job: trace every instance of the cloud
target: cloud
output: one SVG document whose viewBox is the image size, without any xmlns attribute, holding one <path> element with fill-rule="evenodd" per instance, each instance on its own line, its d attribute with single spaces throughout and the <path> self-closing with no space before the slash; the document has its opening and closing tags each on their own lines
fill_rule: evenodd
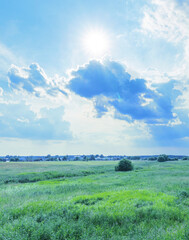
<svg viewBox="0 0 189 240">
<path fill-rule="evenodd" d="M 117 118 L 114 118 L 114 113 L 110 107 L 108 111 L 101 116 L 95 116 L 93 105 L 93 100 L 83 98 L 78 95 L 72 93 L 69 106 L 65 111 L 64 119 L 70 122 L 70 128 L 73 133 L 74 137 L 73 142 L 68 144 L 67 148 L 71 148 L 72 145 L 74 150 L 77 146 L 77 152 L 82 154 L 87 152 L 90 154 L 91 152 L 96 153 L 100 152 L 108 154 L 120 154 L 121 152 L 126 153 L 130 152 L 133 147 L 139 146 L 140 142 L 146 142 L 151 139 L 151 135 L 149 133 L 147 124 L 140 121 L 129 122 L 127 121 L 123 121 Z"/>
<path fill-rule="evenodd" d="M 91 98 L 98 95 L 103 94 L 107 96 L 110 96 L 119 90 L 117 88 L 118 86 L 116 77 L 111 73 L 115 70 L 112 67 L 112 69 L 99 62 L 94 60 L 87 64 L 83 67 L 81 67 L 75 71 L 72 71 L 72 75 L 73 77 L 70 82 L 69 84 L 69 88 L 76 93 L 83 97 L 90 98 Z"/>
<path fill-rule="evenodd" d="M 189 36 L 189 28 L 188 30 L 189 19 L 188 15 L 189 5 L 185 2 L 182 6 L 179 2 L 175 0 L 166 0 L 168 1 L 160 0 L 152 0 L 150 6 L 146 8 L 144 13 L 144 17 L 142 21 L 142 30 L 147 33 L 150 33 L 156 36 L 167 39 L 168 41 L 177 43 L 178 42 L 182 40 L 186 37 L 188 38 Z"/>
<path fill-rule="evenodd" d="M 13 138 L 18 138 L 38 140 L 67 140 L 73 138 L 69 128 L 69 124 L 67 121 L 63 120 L 64 108 L 62 107 L 51 109 L 41 109 L 40 117 L 35 114 L 29 107 L 22 102 L 15 104 L 0 104 L 0 126 L 1 124 L 0 133 L 0 137 Z"/>
<path fill-rule="evenodd" d="M 189 67 L 188 69 L 189 61 L 189 9 L 189 5 L 188 1 L 170 0 L 165 1 L 161 0 L 151 0 L 151 4 L 150 4 L 145 8 L 144 15 L 142 22 L 141 27 L 142 32 L 148 36 L 164 40 L 169 43 L 173 44 L 179 49 L 179 54 L 180 56 L 176 66 L 171 74 L 173 78 L 178 80 L 179 84 L 179 88 L 182 93 L 177 99 L 175 109 L 181 109 L 181 108 L 187 112 L 188 111 L 189 81 Z M 182 129 L 185 129 L 184 125 Z M 169 129 L 172 131 L 172 128 Z M 170 95 L 167 96 L 170 97 Z"/>
<path fill-rule="evenodd" d="M 63 88 L 63 78 L 62 80 L 62 84 L 59 80 L 59 82 L 55 79 L 48 78 L 44 71 L 37 63 L 33 63 L 27 68 L 22 67 L 22 68 L 12 65 L 10 69 L 9 70 L 8 75 L 10 87 L 13 89 L 19 90 L 23 90 L 38 97 L 39 97 L 47 95 L 54 97 L 58 96 L 58 94 L 62 94 L 67 95 Z"/>
<path fill-rule="evenodd" d="M 189 27 L 188 29 L 189 23 L 189 5 L 187 1 L 169 0 L 166 1 L 162 0 L 151 0 L 150 4 L 145 8 L 144 12 L 144 16 L 141 22 L 141 29 L 143 33 L 151 37 L 159 38 L 163 39 L 168 42 L 174 44 L 182 50 L 179 51 L 182 56 L 182 60 L 177 68 L 173 74 L 180 78 L 182 77 L 184 78 L 189 77 L 189 72 L 188 68 L 189 60 Z"/>
<path fill-rule="evenodd" d="M 130 74 L 126 72 L 124 66 L 118 62 L 112 61 L 99 62 L 99 61 L 94 60 L 72 72 L 72 77 L 69 82 L 67 87 L 74 92 L 82 97 L 93 100 L 94 106 L 97 112 L 97 116 L 100 117 L 109 110 L 107 108 L 113 107 L 118 114 L 114 116 L 125 115 L 128 119 L 128 115 L 132 120 L 142 120 L 148 123 L 168 122 L 171 119 L 175 119 L 172 111 L 174 103 L 181 92 L 174 88 L 175 82 L 173 81 L 166 83 L 157 84 L 153 86 L 148 86 L 148 82 L 144 79 L 132 79 Z"/>
<path fill-rule="evenodd" d="M 0 133 L 1 137 L 47 140 L 66 140 L 71 139 L 79 142 L 91 140 L 97 144 L 103 140 L 93 140 L 103 136 L 106 140 L 121 142 L 124 134 L 128 140 L 134 133 L 135 144 L 139 144 L 141 137 L 149 140 L 151 137 L 161 145 L 163 141 L 160 139 L 174 140 L 172 143 L 178 139 L 187 138 L 189 134 L 184 119 L 180 117 L 180 112 L 177 116 L 175 106 L 179 101 L 183 101 L 181 91 L 178 86 L 179 82 L 171 80 L 163 83 L 151 82 L 141 78 L 132 78 L 121 63 L 114 61 L 107 60 L 103 62 L 93 60 L 86 64 L 71 72 L 71 76 L 66 86 L 58 76 L 53 79 L 47 77 L 43 69 L 37 64 L 32 64 L 27 68 L 20 68 L 13 65 L 8 74 L 10 87 L 15 90 L 13 94 L 3 93 L 3 98 L 7 97 L 9 101 L 0 103 L 0 122 L 1 126 Z M 108 120 L 114 127 L 114 121 L 117 125 L 122 124 L 117 134 L 118 127 L 113 134 L 109 129 L 105 130 Z M 17 91 L 24 91 L 29 94 L 16 98 Z M 69 91 L 69 98 L 62 99 L 57 97 L 60 93 L 64 97 Z M 11 95 L 16 101 L 10 101 Z M 75 137 L 72 139 L 71 131 Z M 93 126 L 93 131 L 89 130 Z M 132 129 L 131 134 L 129 129 Z"/>
<path fill-rule="evenodd" d="M 0 89 L 0 131 L 0 137 L 39 140 L 68 140 L 72 139 L 72 135 L 69 122 L 63 119 L 65 107 L 64 108 L 63 100 L 67 99 L 67 94 L 64 88 L 64 83 L 63 78 L 61 78 L 57 75 L 53 78 L 49 78 L 41 67 L 36 62 L 27 67 L 19 67 L 12 65 L 8 72 L 9 89 Z"/>
</svg>

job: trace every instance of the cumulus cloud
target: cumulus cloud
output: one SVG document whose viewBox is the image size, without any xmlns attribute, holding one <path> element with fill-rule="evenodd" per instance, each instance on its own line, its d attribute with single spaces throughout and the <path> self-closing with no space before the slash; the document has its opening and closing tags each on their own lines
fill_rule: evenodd
<svg viewBox="0 0 189 240">
<path fill-rule="evenodd" d="M 23 90 L 29 93 L 33 94 L 38 97 L 47 95 L 56 97 L 58 94 L 62 94 L 67 95 L 67 94 L 63 88 L 63 82 L 62 84 L 55 79 L 48 78 L 44 71 L 37 63 L 33 63 L 27 68 L 23 67 L 21 68 L 14 65 L 13 64 L 9 70 L 8 75 L 10 87 L 13 89 L 19 90 Z"/>
<path fill-rule="evenodd" d="M 15 104 L 0 104 L 0 126 L 1 124 L 0 133 L 0 137 L 17 138 L 29 139 L 38 140 L 67 140 L 73 138 L 69 128 L 69 123 L 63 120 L 64 108 L 62 107 L 51 109 L 41 109 L 41 116 L 39 117 L 26 105 L 22 102 Z"/>
<path fill-rule="evenodd" d="M 83 138 L 88 138 L 89 130 L 94 123 L 99 127 L 99 121 L 110 121 L 118 123 L 124 122 L 122 132 L 127 128 L 127 138 L 129 138 L 128 132 L 130 128 L 136 128 L 136 126 L 142 126 L 140 132 L 145 131 L 145 138 L 152 138 L 160 144 L 168 145 L 175 144 L 182 139 L 188 139 L 189 135 L 189 131 L 187 125 L 188 115 L 183 117 L 181 109 L 179 113 L 179 101 L 183 102 L 182 88 L 179 88 L 179 81 L 170 80 L 166 82 L 148 81 L 142 78 L 132 78 L 131 74 L 126 71 L 125 66 L 118 62 L 107 60 L 103 62 L 95 60 L 93 60 L 88 63 L 71 72 L 71 78 L 65 84 L 60 77 L 49 78 L 38 64 L 31 64 L 28 68 L 12 66 L 8 72 L 9 82 L 9 86 L 16 91 L 12 93 L 14 100 L 17 91 L 25 91 L 27 94 L 17 99 L 17 102 L 0 102 L 0 136 L 29 139 L 48 140 L 65 140 L 72 139 L 71 130 L 76 138 L 84 134 Z M 83 114 L 77 108 L 74 116 L 75 122 L 71 120 L 74 111 L 71 99 L 75 99 L 74 96 L 78 99 L 84 99 L 84 104 L 89 104 L 91 109 L 88 113 L 86 107 L 84 108 L 86 117 L 85 121 L 78 116 Z M 5 93 L 0 89 L 0 94 L 3 94 L 2 98 L 8 97 L 10 101 L 11 93 Z M 86 122 L 90 127 L 83 133 L 82 121 Z M 66 96 L 69 91 L 70 98 L 63 102 L 58 96 Z M 96 136 L 96 127 L 91 134 Z M 94 117 L 94 108 L 96 111 L 96 121 Z M 68 113 L 69 108 L 71 112 L 71 119 Z M 98 129 L 99 133 L 103 130 Z M 120 136 L 124 135 L 120 133 Z M 106 133 L 105 135 L 110 136 Z"/>
<path fill-rule="evenodd" d="M 118 114 L 114 114 L 119 117 L 120 113 L 123 116 L 129 117 L 134 120 L 142 120 L 148 123 L 168 122 L 170 119 L 174 119 L 173 108 L 174 100 L 182 93 L 174 88 L 174 80 L 166 83 L 157 84 L 153 86 L 148 86 L 147 80 L 138 78 L 132 79 L 130 74 L 126 72 L 124 66 L 118 62 L 112 61 L 99 62 L 99 61 L 94 60 L 72 72 L 72 77 L 67 85 L 69 89 L 82 97 L 89 99 L 92 99 L 97 112 L 98 118 L 108 111 L 108 107 L 113 107 Z"/>
<path fill-rule="evenodd" d="M 53 78 L 49 78 L 41 67 L 36 62 L 27 67 L 19 67 L 12 65 L 8 72 L 9 89 L 4 90 L 0 88 L 0 94 L 1 98 L 0 105 L 0 137 L 29 139 L 36 140 L 67 140 L 72 138 L 69 122 L 63 119 L 64 113 L 64 106 L 62 102 L 63 96 L 67 99 L 67 94 L 64 85 L 63 78 L 56 76 Z M 10 91 L 11 88 L 14 91 Z"/>
<path fill-rule="evenodd" d="M 174 111 L 176 115 L 177 113 L 177 118 L 173 120 L 170 120 L 168 124 L 158 125 L 159 124 L 154 124 L 150 126 L 151 132 L 154 137 L 160 144 L 168 146 L 172 145 L 177 146 L 187 144 L 189 144 L 188 138 L 189 134 L 188 122 L 189 120 L 188 116 L 189 110 L 188 106 L 189 86 L 189 68 L 188 70 L 189 60 L 189 6 L 188 1 L 170 0 L 165 1 L 161 0 L 151 0 L 147 7 L 144 10 L 144 16 L 141 22 L 141 29 L 143 33 L 150 37 L 162 39 L 168 43 L 174 44 L 178 48 L 180 49 L 180 53 L 181 59 L 177 62 L 177 66 L 171 74 L 175 80 L 177 78 L 177 89 L 180 89 L 181 94 L 177 98 L 178 94 L 174 95 L 175 91 L 171 91 L 172 87 L 168 82 L 169 86 L 166 87 L 166 92 L 163 93 L 166 98 L 177 99 L 174 105 Z M 162 104 L 166 104 L 163 101 Z M 162 86 L 161 89 L 162 92 Z"/>
</svg>

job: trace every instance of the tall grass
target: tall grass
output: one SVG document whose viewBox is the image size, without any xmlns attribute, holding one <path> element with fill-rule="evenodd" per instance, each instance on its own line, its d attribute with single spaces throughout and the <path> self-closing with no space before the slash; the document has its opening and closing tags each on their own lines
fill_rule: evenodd
<svg viewBox="0 0 189 240">
<path fill-rule="evenodd" d="M 189 233 L 188 229 L 189 223 L 189 161 L 168 162 L 164 163 L 133 161 L 135 170 L 131 172 L 115 172 L 114 168 L 117 162 L 99 162 L 29 163 L 1 163 L 0 208 L 0 240 L 10 239 L 21 240 L 29 239 L 33 240 L 62 239 L 96 239 L 133 239 L 151 239 L 165 240 L 172 239 L 189 239 Z M 19 180 L 27 178 L 27 182 Z M 31 179 L 36 177 L 35 181 Z"/>
</svg>

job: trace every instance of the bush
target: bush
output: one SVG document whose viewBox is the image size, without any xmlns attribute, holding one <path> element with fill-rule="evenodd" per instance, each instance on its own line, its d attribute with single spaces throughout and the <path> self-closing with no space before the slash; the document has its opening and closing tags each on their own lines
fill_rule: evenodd
<svg viewBox="0 0 189 240">
<path fill-rule="evenodd" d="M 126 159 L 122 159 L 115 168 L 115 171 L 129 171 L 133 170 L 133 167 L 132 162 Z"/>
<path fill-rule="evenodd" d="M 163 154 L 159 156 L 157 160 L 158 162 L 162 162 L 169 161 L 169 159 L 167 155 Z"/>
<path fill-rule="evenodd" d="M 179 193 L 178 196 L 180 198 L 189 198 L 189 193 L 185 191 L 183 191 Z"/>
</svg>

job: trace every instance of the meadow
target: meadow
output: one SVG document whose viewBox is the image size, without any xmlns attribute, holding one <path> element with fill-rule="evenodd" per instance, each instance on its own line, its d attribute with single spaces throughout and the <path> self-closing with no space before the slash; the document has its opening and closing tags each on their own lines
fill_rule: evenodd
<svg viewBox="0 0 189 240">
<path fill-rule="evenodd" d="M 134 170 L 129 172 L 117 172 L 114 170 L 118 161 L 60 162 L 4 162 L 0 163 L 0 240 L 67 240 L 71 239 L 92 240 L 101 240 L 105 239 L 120 240 L 126 239 L 131 240 L 185 240 L 189 239 L 189 161 L 180 161 L 159 163 L 155 161 L 133 161 L 134 166 Z"/>
</svg>

